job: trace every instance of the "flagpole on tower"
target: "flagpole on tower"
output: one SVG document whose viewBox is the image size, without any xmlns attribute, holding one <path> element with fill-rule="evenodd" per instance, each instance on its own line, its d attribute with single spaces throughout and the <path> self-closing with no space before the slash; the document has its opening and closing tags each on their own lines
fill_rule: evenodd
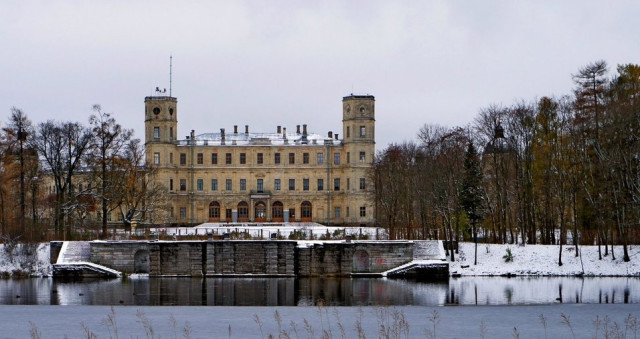
<svg viewBox="0 0 640 339">
<path fill-rule="evenodd" d="M 169 97 L 172 97 L 172 56 L 170 53 L 170 90 Z"/>
</svg>

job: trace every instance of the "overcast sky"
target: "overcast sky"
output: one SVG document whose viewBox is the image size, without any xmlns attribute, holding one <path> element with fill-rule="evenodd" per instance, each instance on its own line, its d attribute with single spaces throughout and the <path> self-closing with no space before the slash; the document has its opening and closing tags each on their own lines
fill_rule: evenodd
<svg viewBox="0 0 640 339">
<path fill-rule="evenodd" d="M 296 125 L 308 124 L 310 132 L 325 134 L 330 130 L 342 134 L 342 97 L 351 93 L 376 96 L 376 148 L 414 139 L 419 128 L 426 123 L 450 126 L 470 124 L 480 109 L 493 104 L 509 105 L 520 99 L 531 100 L 542 96 L 569 94 L 574 86 L 570 75 L 588 63 L 604 58 L 613 73 L 617 64 L 640 63 L 640 1 L 538 1 L 224 1 L 104 1 L 2 0 L 0 4 L 0 125 L 5 123 L 13 106 L 23 109 L 35 124 L 50 119 L 87 122 L 93 104 L 99 104 L 125 127 L 134 129 L 138 138 L 144 138 L 144 97 L 153 94 L 156 86 L 169 89 L 169 55 L 173 55 L 172 95 L 179 99 L 179 135 L 182 139 L 194 128 L 197 134 L 248 125 L 253 132 L 272 132 L 280 124 L 292 132 Z"/>
</svg>

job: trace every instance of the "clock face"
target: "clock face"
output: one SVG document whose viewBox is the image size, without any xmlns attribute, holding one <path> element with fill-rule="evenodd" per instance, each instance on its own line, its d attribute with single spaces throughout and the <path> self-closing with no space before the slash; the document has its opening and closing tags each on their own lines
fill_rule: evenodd
<svg viewBox="0 0 640 339">
<path fill-rule="evenodd" d="M 153 109 L 153 113 L 156 115 L 158 115 L 160 112 L 160 108 L 158 107 L 156 107 Z"/>
</svg>

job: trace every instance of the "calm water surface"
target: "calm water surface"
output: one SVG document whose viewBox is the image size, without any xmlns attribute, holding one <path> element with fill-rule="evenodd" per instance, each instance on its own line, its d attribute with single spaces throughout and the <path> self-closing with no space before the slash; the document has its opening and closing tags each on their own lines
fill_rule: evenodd
<svg viewBox="0 0 640 339">
<path fill-rule="evenodd" d="M 542 305 L 566 303 L 573 304 L 640 304 L 640 278 L 608 277 L 604 278 L 544 277 L 470 277 L 454 278 L 447 281 L 428 282 L 374 278 L 340 279 L 296 278 L 159 278 L 137 277 L 124 280 L 96 280 L 77 282 L 65 282 L 49 278 L 14 280 L 0 280 L 0 305 L 111 305 L 166 306 L 312 306 L 319 305 L 342 306 L 389 306 L 490 305 Z"/>
</svg>

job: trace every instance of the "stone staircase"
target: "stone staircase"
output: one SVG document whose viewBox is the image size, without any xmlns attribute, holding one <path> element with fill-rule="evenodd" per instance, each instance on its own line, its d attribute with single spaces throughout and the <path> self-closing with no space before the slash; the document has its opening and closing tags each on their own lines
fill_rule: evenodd
<svg viewBox="0 0 640 339">
<path fill-rule="evenodd" d="M 65 241 L 62 246 L 56 264 L 53 265 L 53 273 L 55 277 L 69 277 L 73 278 L 96 277 L 120 277 L 122 272 L 101 265 L 95 264 L 91 262 L 91 243 L 86 241 Z"/>
<path fill-rule="evenodd" d="M 422 279 L 444 279 L 448 278 L 449 272 L 449 264 L 446 260 L 446 256 L 442 241 L 437 241 L 430 240 L 426 241 L 413 241 L 414 247 L 413 256 L 413 260 L 403 265 L 394 268 L 380 274 L 385 277 L 419 278 Z"/>
<path fill-rule="evenodd" d="M 89 262 L 91 253 L 90 254 L 91 247 L 90 242 L 86 241 L 65 241 L 63 245 L 56 264 L 72 263 L 77 262 Z"/>
</svg>

